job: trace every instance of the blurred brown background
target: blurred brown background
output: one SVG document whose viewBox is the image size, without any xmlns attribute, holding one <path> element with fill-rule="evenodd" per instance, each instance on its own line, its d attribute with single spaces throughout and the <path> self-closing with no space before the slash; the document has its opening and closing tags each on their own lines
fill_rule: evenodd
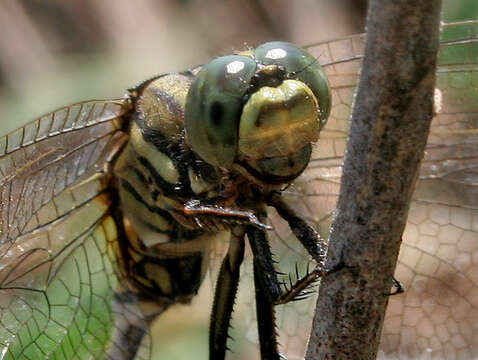
<svg viewBox="0 0 478 360">
<path fill-rule="evenodd" d="M 0 3 L 0 116 L 5 130 L 13 128 L 35 116 L 71 102 L 94 98 L 121 97 L 127 88 L 146 78 L 162 72 L 180 71 L 207 61 L 213 57 L 244 48 L 245 44 L 253 46 L 267 41 L 280 39 L 302 44 L 363 31 L 366 1 L 350 1 L 344 0 L 332 2 L 275 0 L 271 1 L 249 0 L 245 1 L 143 0 L 133 2 L 124 0 L 78 1 L 33 0 L 27 1 L 5 0 Z"/>
<path fill-rule="evenodd" d="M 121 97 L 128 87 L 156 74 L 183 70 L 208 61 L 213 57 L 272 40 L 286 40 L 302 45 L 364 31 L 367 0 L 302 0 L 298 1 L 276 0 L 215 1 L 211 0 L 140 0 L 136 1 L 118 0 L 94 0 L 72 1 L 50 0 L 1 0 L 0 6 L 0 133 L 4 133 L 44 113 L 66 104 L 88 99 Z M 204 359 L 207 349 L 207 330 L 210 305 L 205 299 L 198 312 L 183 307 L 167 315 L 157 332 L 158 358 L 165 359 L 185 358 Z M 445 21 L 453 21 L 478 17 L 478 2 L 474 0 L 445 0 Z M 206 281 L 196 305 L 211 294 L 210 281 Z"/>
<path fill-rule="evenodd" d="M 121 97 L 127 88 L 154 74 L 181 70 L 206 62 L 213 57 L 272 40 L 287 40 L 301 45 L 364 31 L 367 0 L 304 0 L 298 1 L 276 0 L 215 1 L 211 0 L 142 0 L 133 2 L 125 0 L 101 0 L 66 1 L 54 0 L 3 0 L 0 4 L 0 115 L 2 132 L 10 130 L 36 116 L 66 104 L 87 99 Z M 477 4 L 472 0 L 445 0 L 446 17 L 449 21 L 469 17 L 470 10 L 477 12 Z"/>
</svg>

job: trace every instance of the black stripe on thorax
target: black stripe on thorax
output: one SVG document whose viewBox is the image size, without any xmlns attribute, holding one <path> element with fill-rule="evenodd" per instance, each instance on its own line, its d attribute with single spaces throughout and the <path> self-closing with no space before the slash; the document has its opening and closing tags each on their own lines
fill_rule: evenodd
<svg viewBox="0 0 478 360">
<path fill-rule="evenodd" d="M 188 171 L 188 166 L 196 159 L 191 151 L 184 149 L 183 143 L 175 143 L 168 139 L 158 130 L 143 127 L 142 121 L 138 121 L 143 137 L 144 141 L 153 145 L 158 150 L 170 158 L 179 174 L 179 184 L 168 184 L 172 186 L 165 186 L 166 181 L 165 181 L 147 159 L 143 158 L 139 159 L 143 165 L 150 171 L 158 186 L 163 189 L 165 194 L 172 194 L 184 198 L 190 198 L 193 194 L 191 187 Z"/>
<path fill-rule="evenodd" d="M 133 196 L 138 202 L 142 204 L 151 212 L 159 215 L 164 218 L 167 222 L 171 222 L 175 221 L 168 211 L 163 209 L 159 207 L 150 205 L 136 190 L 127 180 L 121 179 L 121 184 L 122 188 Z"/>
<path fill-rule="evenodd" d="M 149 170 L 157 185 L 166 195 L 174 195 L 184 199 L 192 197 L 196 195 L 192 190 L 189 175 L 189 167 L 205 181 L 209 183 L 215 183 L 219 184 L 219 179 L 214 167 L 200 159 L 190 150 L 185 148 L 183 143 L 173 143 L 163 135 L 160 131 L 149 128 L 143 128 L 144 124 L 141 120 L 137 120 L 138 124 L 142 130 L 143 139 L 154 146 L 159 151 L 163 153 L 171 159 L 179 174 L 179 184 L 171 184 L 164 180 L 148 160 L 144 158 L 139 159 L 142 164 Z"/>
<path fill-rule="evenodd" d="M 148 159 L 142 156 L 138 156 L 138 160 L 143 167 L 148 171 L 155 185 L 159 188 L 159 192 L 164 195 L 170 197 L 188 198 L 192 196 L 192 191 L 190 187 L 189 178 L 188 179 L 188 183 L 184 184 L 183 180 L 180 175 L 180 183 L 171 183 L 163 179 L 156 169 L 150 162 Z M 147 182 L 146 178 L 139 170 L 135 169 L 135 171 L 142 181 Z"/>
<path fill-rule="evenodd" d="M 202 234 L 203 230 L 193 230 L 187 229 L 177 222 L 168 211 L 156 206 L 153 206 L 147 203 L 128 181 L 121 179 L 121 184 L 122 188 L 133 196 L 137 201 L 143 205 L 152 213 L 160 215 L 164 220 L 173 226 L 173 230 L 163 230 L 148 222 L 144 219 L 144 223 L 152 230 L 159 233 L 168 235 L 173 242 L 190 240 Z M 140 238 L 142 234 L 138 234 Z"/>
</svg>

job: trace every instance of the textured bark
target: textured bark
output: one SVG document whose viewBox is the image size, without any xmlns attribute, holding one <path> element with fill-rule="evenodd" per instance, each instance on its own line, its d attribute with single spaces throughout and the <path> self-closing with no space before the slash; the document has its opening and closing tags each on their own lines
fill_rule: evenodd
<svg viewBox="0 0 478 360">
<path fill-rule="evenodd" d="M 394 272 L 409 205 L 433 114 L 433 95 L 435 80 L 436 56 L 439 43 L 440 0 L 372 0 L 369 8 L 364 62 L 354 109 L 337 210 L 329 245 L 328 266 L 333 267 L 340 263 L 344 267 L 322 280 L 314 323 L 306 359 L 376 359 L 386 306 Z"/>
</svg>

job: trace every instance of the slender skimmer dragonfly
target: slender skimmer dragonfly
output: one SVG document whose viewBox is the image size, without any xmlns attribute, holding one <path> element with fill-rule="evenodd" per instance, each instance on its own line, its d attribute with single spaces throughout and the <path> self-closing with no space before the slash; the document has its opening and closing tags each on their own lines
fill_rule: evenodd
<svg viewBox="0 0 478 360">
<path fill-rule="evenodd" d="M 151 359 L 152 338 L 149 327 L 153 320 L 174 303 L 187 303 L 195 296 L 206 272 L 214 235 L 225 232 L 231 239 L 219 274 L 210 332 L 210 358 L 223 358 L 228 345 L 227 332 L 247 234 L 254 256 L 246 256 L 242 281 L 255 281 L 263 357 L 278 357 L 276 342 L 263 339 L 273 333 L 273 304 L 301 297 L 323 256 L 318 234 L 327 237 L 338 192 L 351 104 L 360 69 L 364 36 L 357 35 L 308 46 L 306 52 L 287 43 L 269 43 L 237 55 L 215 59 L 207 65 L 178 74 L 161 75 L 143 82 L 122 99 L 82 102 L 58 109 L 0 138 L 1 199 L 0 204 L 0 353 L 2 359 L 75 358 Z M 383 333 L 380 357 L 431 355 L 441 358 L 478 355 L 478 234 L 477 179 L 478 129 L 478 20 L 443 25 L 436 94 L 436 112 L 404 239 L 396 275 L 406 286 L 407 294 L 391 298 Z M 281 351 L 291 359 L 303 357 L 311 319 L 313 296 L 309 300 L 277 306 Z M 286 290 L 278 280 L 271 259 L 271 248 L 282 272 L 293 272 L 294 263 L 311 263 L 308 271 L 298 273 Z M 254 295 L 244 290 L 237 302 L 249 309 Z M 249 313 L 243 317 L 252 327 L 257 321 Z M 257 336 L 248 332 L 246 336 L 257 342 Z"/>
</svg>

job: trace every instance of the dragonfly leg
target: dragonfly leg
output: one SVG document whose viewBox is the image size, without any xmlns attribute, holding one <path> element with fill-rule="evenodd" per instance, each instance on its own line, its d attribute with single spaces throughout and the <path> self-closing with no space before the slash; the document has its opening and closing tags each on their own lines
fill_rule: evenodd
<svg viewBox="0 0 478 360">
<path fill-rule="evenodd" d="M 256 308 L 261 357 L 263 359 L 272 360 L 281 359 L 278 349 L 277 337 L 275 325 L 275 316 L 274 307 L 276 299 L 281 296 L 281 289 L 274 266 L 274 263 L 265 231 L 248 225 L 247 234 L 253 254 L 254 279 L 255 287 Z"/>
<path fill-rule="evenodd" d="M 246 231 L 253 254 L 254 277 L 255 287 L 256 307 L 259 337 L 262 359 L 272 359 L 276 360 L 283 358 L 278 351 L 277 337 L 275 323 L 275 316 L 274 307 L 280 304 L 284 304 L 290 301 L 299 299 L 307 295 L 304 291 L 319 278 L 325 276 L 330 272 L 339 271 L 342 267 L 340 263 L 336 268 L 325 271 L 321 265 L 301 278 L 297 280 L 285 293 L 282 289 L 275 270 L 269 243 L 265 231 L 254 226 L 247 226 Z M 258 219 L 262 221 L 261 215 Z M 313 231 L 308 225 L 306 226 Z"/>
<path fill-rule="evenodd" d="M 286 220 L 294 234 L 304 247 L 317 263 L 318 267 L 311 272 L 307 272 L 305 276 L 299 279 L 299 276 L 295 277 L 298 279 L 295 283 L 291 283 L 290 287 L 281 297 L 277 299 L 277 304 L 283 304 L 293 300 L 299 300 L 308 295 L 303 291 L 317 280 L 331 272 L 341 269 L 344 265 L 342 261 L 333 269 L 324 269 L 327 252 L 327 245 L 325 241 L 321 239 L 319 234 L 302 219 L 296 215 L 295 211 L 286 203 L 283 200 L 279 192 L 272 192 L 267 199 L 267 204 L 274 207 L 282 218 Z M 389 296 L 404 293 L 404 286 L 396 279 L 392 278 L 393 285 L 395 290 L 385 295 Z"/>
<path fill-rule="evenodd" d="M 203 204 L 198 200 L 191 200 L 184 205 L 181 209 L 172 209 L 175 211 L 180 211 L 183 215 L 195 217 L 199 222 L 201 217 L 210 217 L 219 218 L 226 223 L 233 224 L 250 224 L 262 229 L 271 230 L 271 227 L 259 221 L 259 220 L 254 213 L 250 211 L 208 204 Z"/>
<path fill-rule="evenodd" d="M 405 292 L 405 288 L 401 282 L 394 277 L 392 277 L 392 284 L 394 288 L 394 290 L 389 293 L 383 294 L 386 296 L 391 296 L 401 294 Z"/>
<path fill-rule="evenodd" d="M 293 300 L 299 300 L 304 298 L 308 295 L 307 288 L 314 284 L 318 279 L 323 277 L 330 272 L 337 270 L 340 266 L 336 269 L 325 269 L 325 263 L 327 252 L 327 244 L 314 229 L 310 226 L 301 218 L 294 211 L 282 198 L 279 192 L 272 192 L 266 199 L 267 204 L 274 207 L 282 218 L 287 221 L 293 233 L 307 251 L 317 263 L 317 267 L 311 272 L 307 271 L 304 277 L 300 277 L 296 267 L 296 281 L 293 283 L 290 279 L 290 287 L 276 299 L 276 305 L 288 303 Z"/>
<path fill-rule="evenodd" d="M 321 278 L 325 276 L 329 271 L 324 271 L 319 268 L 317 268 L 310 272 L 307 271 L 306 275 L 299 279 L 297 268 L 296 271 L 296 277 L 297 279 L 293 284 L 291 279 L 290 284 L 284 292 L 276 299 L 274 304 L 277 305 L 287 304 L 291 301 L 295 301 L 304 299 L 308 297 L 312 292 L 307 290 L 313 285 Z"/>
<path fill-rule="evenodd" d="M 320 266 L 324 266 L 327 252 L 327 244 L 314 229 L 307 224 L 304 220 L 297 216 L 294 210 L 286 203 L 283 200 L 280 193 L 274 192 L 269 195 L 267 200 L 267 204 L 274 207 L 282 218 L 287 221 L 291 229 L 294 234 L 304 247 L 317 263 Z"/>
<path fill-rule="evenodd" d="M 239 281 L 240 271 L 240 266 L 243 260 L 244 254 L 244 237 L 245 231 L 244 226 L 234 226 L 231 232 L 231 239 L 228 252 L 222 263 L 215 288 L 215 293 L 210 323 L 209 346 L 209 358 L 212 360 L 224 360 L 227 348 L 228 332 Z"/>
</svg>

